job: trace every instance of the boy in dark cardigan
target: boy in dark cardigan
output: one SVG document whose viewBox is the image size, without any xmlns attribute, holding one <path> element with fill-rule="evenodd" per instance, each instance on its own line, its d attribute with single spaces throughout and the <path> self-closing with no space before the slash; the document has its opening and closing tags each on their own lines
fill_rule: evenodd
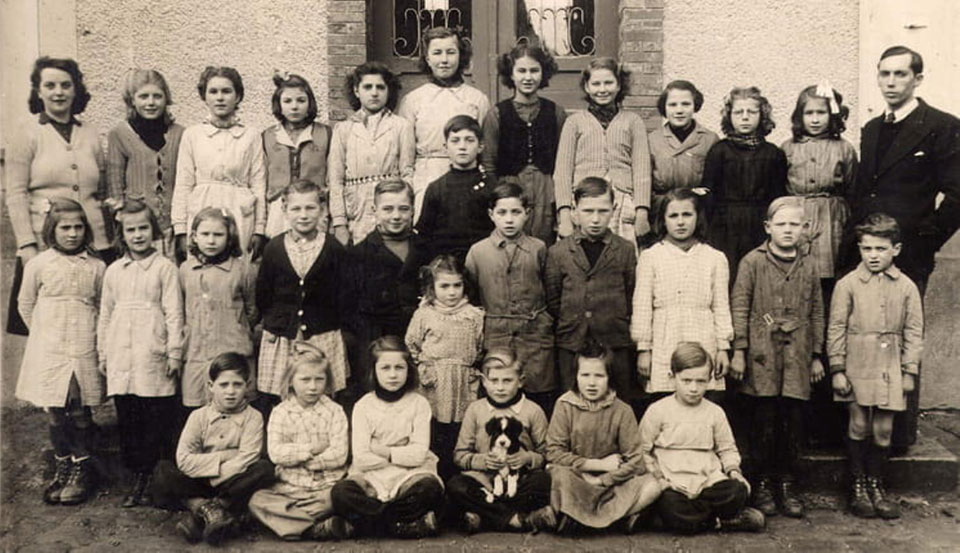
<svg viewBox="0 0 960 553">
<path fill-rule="evenodd" d="M 611 185 L 600 177 L 588 177 L 579 183 L 574 191 L 575 213 L 578 223 L 574 234 L 561 240 L 548 250 L 545 276 L 545 290 L 548 309 L 556 321 L 557 356 L 563 388 L 570 389 L 576 374 L 576 354 L 585 344 L 589 336 L 614 351 L 611 369 L 618 397 L 638 410 L 635 404 L 642 396 L 634 367 L 634 348 L 630 338 L 629 327 L 637 261 L 634 245 L 608 230 L 614 204 Z"/>
<path fill-rule="evenodd" d="M 284 191 L 283 207 L 290 230 L 272 238 L 265 248 L 256 283 L 256 304 L 264 322 L 258 362 L 257 385 L 259 396 L 253 404 L 268 422 L 271 409 L 279 403 L 282 390 L 281 378 L 297 342 L 304 341 L 323 351 L 331 364 L 333 378 L 325 386 L 331 394 L 345 389 L 349 368 L 342 331 L 345 326 L 354 290 L 348 270 L 347 250 L 335 239 L 326 235 L 320 222 L 327 219 L 328 193 L 325 186 L 301 179 L 290 184 Z"/>
</svg>

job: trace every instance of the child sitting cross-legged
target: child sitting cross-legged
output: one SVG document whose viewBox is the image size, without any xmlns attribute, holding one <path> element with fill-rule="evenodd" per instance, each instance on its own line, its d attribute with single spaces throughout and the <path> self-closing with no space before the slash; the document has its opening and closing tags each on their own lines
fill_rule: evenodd
<svg viewBox="0 0 960 553">
<path fill-rule="evenodd" d="M 666 528 L 681 533 L 694 533 L 712 529 L 758 531 L 765 527 L 765 516 L 753 507 L 745 507 L 751 487 L 740 471 L 740 458 L 731 428 L 722 409 L 704 397 L 714 367 L 711 357 L 698 342 L 680 342 L 671 357 L 671 377 L 675 382 L 677 392 L 652 404 L 645 413 L 640 424 L 640 437 L 645 466 L 658 480 L 663 491 L 655 506 Z"/>
<path fill-rule="evenodd" d="M 267 448 L 270 458 L 277 466 L 278 482 L 270 488 L 257 491 L 251 498 L 249 505 L 252 514 L 283 539 L 341 539 L 352 535 L 352 526 L 340 517 L 333 515 L 331 492 L 333 486 L 345 476 L 348 451 L 348 425 L 344 409 L 327 396 L 328 383 L 332 381 L 332 365 L 321 350 L 302 342 L 294 342 L 294 351 L 281 382 L 284 399 L 272 412 L 268 423 Z"/>
<path fill-rule="evenodd" d="M 637 424 L 632 409 L 617 397 L 612 373 L 612 351 L 591 338 L 578 354 L 576 361 L 577 371 L 570 390 L 558 399 L 548 428 L 547 451 L 552 489 L 551 505 L 561 513 L 557 529 L 560 534 L 574 534 L 585 528 L 604 529 L 620 521 L 628 533 L 634 530 L 642 511 L 656 500 L 660 493 L 660 484 L 644 467 Z"/>
<path fill-rule="evenodd" d="M 250 373 L 247 358 L 240 353 L 228 352 L 215 357 L 210 366 L 208 386 L 212 401 L 191 413 L 181 434 L 176 454 L 176 464 L 161 459 L 154 468 L 154 498 L 157 505 L 170 508 L 186 507 L 188 511 L 176 525 L 177 531 L 192 543 L 202 538 L 209 544 L 218 544 L 235 525 L 237 516 L 245 512 L 250 496 L 257 490 L 268 486 L 274 481 L 274 466 L 269 461 L 260 459 L 263 437 L 263 422 L 260 413 L 247 404 L 246 393 Z"/>
<path fill-rule="evenodd" d="M 542 409 L 534 402 L 527 400 L 522 390 L 524 379 L 522 366 L 513 351 L 503 348 L 489 350 L 482 363 L 482 380 L 487 397 L 474 401 L 466 410 L 454 454 L 454 462 L 464 472 L 451 478 L 447 484 L 448 495 L 452 503 L 462 510 L 464 527 L 469 534 L 483 529 L 496 531 L 553 530 L 556 524 L 556 514 L 550 506 L 550 475 L 544 470 L 546 446 L 547 420 Z M 515 419 L 523 426 L 517 439 L 521 448 L 504 459 L 492 453 L 492 438 L 487 429 L 488 423 L 496 418 Z M 505 467 L 519 472 L 515 491 L 512 495 L 508 492 L 494 498 L 494 477 Z"/>
</svg>

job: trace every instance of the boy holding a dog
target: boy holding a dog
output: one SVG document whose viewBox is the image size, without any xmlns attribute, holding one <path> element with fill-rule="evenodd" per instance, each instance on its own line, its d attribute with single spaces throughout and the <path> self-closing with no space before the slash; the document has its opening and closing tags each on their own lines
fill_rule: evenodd
<svg viewBox="0 0 960 553">
<path fill-rule="evenodd" d="M 487 396 L 471 403 L 464 416 L 454 454 L 454 463 L 463 471 L 446 482 L 451 505 L 461 512 L 464 529 L 469 533 L 481 531 L 528 531 L 553 530 L 557 524 L 556 515 L 550 505 L 550 477 L 544 469 L 546 440 L 548 422 L 542 408 L 522 394 L 523 370 L 515 354 L 511 350 L 494 348 L 489 351 L 482 362 L 482 380 Z"/>
</svg>

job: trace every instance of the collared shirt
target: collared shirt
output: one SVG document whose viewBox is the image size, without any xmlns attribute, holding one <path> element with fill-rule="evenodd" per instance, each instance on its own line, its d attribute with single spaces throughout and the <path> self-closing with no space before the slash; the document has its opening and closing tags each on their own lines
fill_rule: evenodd
<svg viewBox="0 0 960 553">
<path fill-rule="evenodd" d="M 104 381 L 97 369 L 96 343 L 98 310 L 105 266 L 102 261 L 84 251 L 74 255 L 66 255 L 52 248 L 35 256 L 25 264 L 22 284 L 18 297 L 19 312 L 30 330 L 16 389 L 16 397 L 40 407 L 65 407 L 71 380 L 75 378 L 80 386 L 82 405 L 99 405 L 103 400 Z"/>
<path fill-rule="evenodd" d="M 252 327 L 258 318 L 255 301 L 255 273 L 243 259 L 231 257 L 219 264 L 213 265 L 205 264 L 191 255 L 180 267 L 180 281 L 184 296 L 185 315 L 185 357 L 188 362 L 207 362 L 223 351 L 234 351 L 246 356 L 253 355 Z"/>
<path fill-rule="evenodd" d="M 893 123 L 898 123 L 902 121 L 912 113 L 920 105 L 916 97 L 912 97 L 900 107 L 892 111 L 894 118 Z M 891 111 L 888 105 L 884 110 L 884 120 Z"/>
<path fill-rule="evenodd" d="M 324 394 L 315 404 L 304 408 L 292 394 L 272 411 L 268 423 L 267 448 L 271 461 L 275 463 L 278 478 L 285 483 L 312 490 L 328 489 L 345 476 L 348 450 L 348 423 L 343 409 Z M 318 454 L 311 454 L 312 447 L 325 443 L 329 445 Z"/>
<path fill-rule="evenodd" d="M 878 371 L 902 369 L 912 374 L 917 374 L 922 350 L 923 317 L 921 300 L 916 285 L 894 265 L 879 273 L 872 273 L 862 262 L 857 268 L 838 281 L 831 304 L 827 341 L 830 367 L 844 367 L 848 373 L 864 370 Z"/>
<path fill-rule="evenodd" d="M 98 324 L 98 348 L 101 360 L 107 362 L 107 395 L 132 394 L 143 397 L 162 397 L 175 395 L 177 378 L 166 375 L 168 360 L 183 358 L 183 305 L 177 267 L 171 261 L 156 251 L 144 259 L 135 260 L 128 254 L 115 262 L 105 271 Z"/>
<path fill-rule="evenodd" d="M 179 439 L 176 455 L 177 466 L 186 475 L 192 478 L 208 478 L 211 485 L 216 486 L 233 476 L 241 473 L 259 459 L 263 443 L 263 420 L 259 412 L 248 405 L 237 413 L 224 413 L 212 402 L 191 412 Z M 223 452 L 236 449 L 237 454 L 231 458 L 224 458 Z"/>
<path fill-rule="evenodd" d="M 482 303 L 489 317 L 501 315 L 528 316 L 546 307 L 542 281 L 546 258 L 546 247 L 541 240 L 522 234 L 514 240 L 507 240 L 496 228 L 488 238 L 475 244 L 466 255 L 465 268 L 478 285 L 481 292 Z"/>
<path fill-rule="evenodd" d="M 225 129 L 219 128 L 208 122 L 188 127 L 183 134 L 177 160 L 176 183 L 172 200 L 171 219 L 175 234 L 187 234 L 192 214 L 209 205 L 215 205 L 233 207 L 235 200 L 218 197 L 217 191 L 197 193 L 201 198 L 193 197 L 194 188 L 209 183 L 227 184 L 247 190 L 252 201 L 249 206 L 252 218 L 252 233 L 263 234 L 266 222 L 266 207 L 265 194 L 266 184 L 264 155 L 260 134 L 239 123 Z M 239 222 L 248 216 L 245 212 L 232 214 Z"/>
<path fill-rule="evenodd" d="M 823 351 L 824 327 L 824 310 L 816 259 L 798 252 L 796 259 L 786 262 L 775 256 L 768 242 L 754 249 L 742 259 L 731 297 L 731 309 L 735 333 L 734 348 L 747 351 L 747 371 L 740 391 L 753 396 L 781 396 L 807 400 L 811 394 L 810 361 Z"/>
<path fill-rule="evenodd" d="M 679 341 L 698 341 L 712 355 L 718 350 L 726 350 L 734 336 L 730 312 L 728 290 L 729 273 L 727 258 L 723 253 L 701 242 L 685 251 L 667 241 L 662 241 L 642 251 L 638 262 L 630 332 L 639 350 L 652 350 L 652 373 L 647 385 L 647 392 L 674 391 L 676 382 L 669 376 L 670 357 Z M 711 379 L 710 389 L 723 389 L 723 380 Z"/>
<path fill-rule="evenodd" d="M 312 240 L 307 239 L 296 236 L 293 231 L 289 231 L 285 234 L 284 241 L 286 252 L 295 271 L 300 278 L 304 278 L 319 256 L 324 244 L 326 235 L 322 232 L 318 232 L 317 236 Z"/>
<path fill-rule="evenodd" d="M 663 194 L 676 188 L 694 188 L 700 186 L 707 152 L 719 140 L 718 136 L 698 123 L 682 143 L 669 128 L 669 122 L 665 120 L 662 127 L 651 130 L 648 136 L 652 165 L 652 188 L 654 193 Z"/>
<path fill-rule="evenodd" d="M 328 162 L 328 169 L 330 192 L 330 213 L 333 226 L 346 224 L 348 219 L 352 221 L 365 215 L 361 209 L 364 205 L 363 196 L 355 186 L 345 186 L 346 180 L 381 175 L 396 175 L 409 183 L 414 174 L 414 161 L 416 154 L 416 142 L 413 124 L 385 108 L 375 115 L 366 115 L 362 109 L 355 112 L 345 121 L 338 123 L 333 131 Z"/>
</svg>

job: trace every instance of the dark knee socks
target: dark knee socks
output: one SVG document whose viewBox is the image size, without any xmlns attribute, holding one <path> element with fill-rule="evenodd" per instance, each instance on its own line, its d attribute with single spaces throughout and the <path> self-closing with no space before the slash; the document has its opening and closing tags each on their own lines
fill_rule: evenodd
<svg viewBox="0 0 960 553">
<path fill-rule="evenodd" d="M 65 424 L 51 424 L 49 427 L 49 437 L 54 450 L 55 455 L 62 458 L 71 454 L 71 443 L 69 438 L 68 431 Z"/>
<path fill-rule="evenodd" d="M 88 408 L 84 408 L 82 412 L 72 414 L 70 418 L 72 422 L 72 452 L 75 457 L 80 458 L 89 456 L 93 453 L 95 439 L 92 416 Z"/>
<path fill-rule="evenodd" d="M 890 452 L 890 446 L 884 447 L 874 444 L 870 444 L 866 459 L 866 472 L 870 477 L 883 479 L 886 471 L 886 467 Z"/>
<path fill-rule="evenodd" d="M 866 474 L 864 461 L 866 454 L 868 443 L 864 440 L 857 440 L 847 436 L 846 441 L 847 449 L 851 472 L 854 476 L 862 476 Z"/>
</svg>

